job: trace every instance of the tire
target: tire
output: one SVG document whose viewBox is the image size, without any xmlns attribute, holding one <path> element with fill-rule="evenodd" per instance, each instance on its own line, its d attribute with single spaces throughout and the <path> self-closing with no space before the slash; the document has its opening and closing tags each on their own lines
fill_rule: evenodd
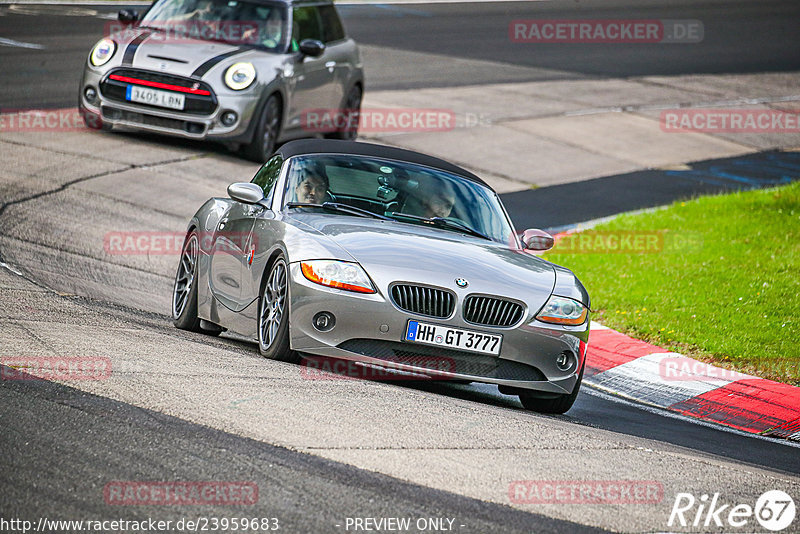
<svg viewBox="0 0 800 534">
<path fill-rule="evenodd" d="M 361 89 L 358 85 L 354 85 L 348 93 L 341 111 L 349 116 L 353 111 L 360 112 L 363 93 Z M 349 140 L 351 141 L 356 139 L 358 134 L 358 125 L 357 122 L 353 128 L 347 128 L 327 135 L 328 138 L 334 139 Z M 350 122 L 348 118 L 347 125 Z"/>
<path fill-rule="evenodd" d="M 265 103 L 255 130 L 253 138 L 250 143 L 242 147 L 242 153 L 246 158 L 259 163 L 264 163 L 271 157 L 275 150 L 281 127 L 281 105 L 279 97 L 275 94 L 269 97 Z"/>
<path fill-rule="evenodd" d="M 300 363 L 300 355 L 290 349 L 289 338 L 288 264 L 282 254 L 271 264 L 262 281 L 258 309 L 258 336 L 259 352 L 266 358 L 285 362 Z"/>
<path fill-rule="evenodd" d="M 197 233 L 194 229 L 185 239 L 175 277 L 172 300 L 172 314 L 173 323 L 177 328 L 196 332 L 200 332 L 200 320 L 197 313 L 197 288 L 196 281 L 197 263 L 199 256 L 199 242 Z"/>
<path fill-rule="evenodd" d="M 537 412 L 548 414 L 564 414 L 572 407 L 577 397 L 582 381 L 584 369 L 582 366 L 576 385 L 570 394 L 559 395 L 549 398 L 544 398 L 538 397 L 534 394 L 527 394 L 523 393 L 519 395 L 520 401 L 525 409 Z"/>
<path fill-rule="evenodd" d="M 197 285 L 196 281 L 197 263 L 199 256 L 199 242 L 197 233 L 194 229 L 185 239 L 174 283 L 172 301 L 172 315 L 173 323 L 177 328 L 214 336 L 219 336 L 223 329 L 208 330 L 201 327 L 201 322 L 197 312 Z"/>
</svg>

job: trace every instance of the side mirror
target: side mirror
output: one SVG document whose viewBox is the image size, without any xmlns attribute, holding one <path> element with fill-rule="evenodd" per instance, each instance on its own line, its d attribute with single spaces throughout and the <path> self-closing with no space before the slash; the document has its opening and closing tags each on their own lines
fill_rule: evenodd
<svg viewBox="0 0 800 534">
<path fill-rule="evenodd" d="M 137 11 L 129 9 L 123 9 L 118 12 L 118 21 L 124 24 L 131 24 L 138 21 L 139 15 Z"/>
<path fill-rule="evenodd" d="M 554 245 L 555 241 L 553 236 L 546 232 L 538 229 L 528 229 L 523 232 L 521 239 L 527 250 L 544 251 L 551 249 Z"/>
<path fill-rule="evenodd" d="M 250 204 L 255 204 L 263 200 L 264 196 L 262 188 L 256 184 L 250 183 L 234 183 L 228 186 L 227 191 L 230 198 L 239 202 Z"/>
<path fill-rule="evenodd" d="M 318 40 L 310 39 L 303 39 L 299 44 L 299 50 L 304 56 L 317 57 L 321 56 L 324 52 L 326 47 L 325 44 Z"/>
</svg>

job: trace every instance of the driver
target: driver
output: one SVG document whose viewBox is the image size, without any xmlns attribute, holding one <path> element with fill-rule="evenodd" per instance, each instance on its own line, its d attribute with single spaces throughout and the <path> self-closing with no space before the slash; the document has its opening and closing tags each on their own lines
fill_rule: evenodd
<svg viewBox="0 0 800 534">
<path fill-rule="evenodd" d="M 263 31 L 259 32 L 257 28 L 249 28 L 242 33 L 242 42 L 262 45 L 268 48 L 277 48 L 281 42 L 283 29 L 283 21 L 281 13 L 278 9 L 271 9 L 265 22 Z"/>
<path fill-rule="evenodd" d="M 327 175 L 324 170 L 318 165 L 311 165 L 306 168 L 303 178 L 295 188 L 295 197 L 297 202 L 308 203 L 320 203 L 325 202 L 328 196 L 329 182 Z"/>
</svg>

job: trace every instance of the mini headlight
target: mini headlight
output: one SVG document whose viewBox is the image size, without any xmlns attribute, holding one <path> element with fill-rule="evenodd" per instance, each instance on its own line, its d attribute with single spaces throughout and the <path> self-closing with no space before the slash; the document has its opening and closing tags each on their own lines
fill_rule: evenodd
<svg viewBox="0 0 800 534">
<path fill-rule="evenodd" d="M 242 90 L 250 86 L 256 80 L 256 72 L 254 66 L 248 62 L 242 62 L 231 65 L 225 72 L 224 79 L 225 84 L 230 88 L 234 90 Z"/>
<path fill-rule="evenodd" d="M 301 262 L 302 273 L 307 279 L 315 283 L 329 287 L 363 293 L 376 293 L 368 276 L 359 264 L 333 260 L 313 260 Z"/>
<path fill-rule="evenodd" d="M 117 45 L 112 39 L 104 38 L 99 41 L 94 47 L 90 55 L 90 61 L 93 66 L 101 66 L 107 63 L 111 59 L 115 52 Z"/>
<path fill-rule="evenodd" d="M 553 295 L 550 297 L 541 311 L 537 314 L 536 319 L 543 322 L 557 324 L 576 326 L 584 323 L 588 315 L 588 309 L 581 303 L 572 299 Z"/>
</svg>

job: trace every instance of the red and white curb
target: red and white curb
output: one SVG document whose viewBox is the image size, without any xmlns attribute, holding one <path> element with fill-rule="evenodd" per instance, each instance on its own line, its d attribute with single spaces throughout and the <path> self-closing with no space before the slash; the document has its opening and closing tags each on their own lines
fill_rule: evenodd
<svg viewBox="0 0 800 534">
<path fill-rule="evenodd" d="M 712 366 L 633 338 L 594 322 L 591 326 L 584 381 L 595 388 L 609 393 L 686 416 L 720 424 L 754 434 L 800 441 L 800 388 Z"/>
</svg>

